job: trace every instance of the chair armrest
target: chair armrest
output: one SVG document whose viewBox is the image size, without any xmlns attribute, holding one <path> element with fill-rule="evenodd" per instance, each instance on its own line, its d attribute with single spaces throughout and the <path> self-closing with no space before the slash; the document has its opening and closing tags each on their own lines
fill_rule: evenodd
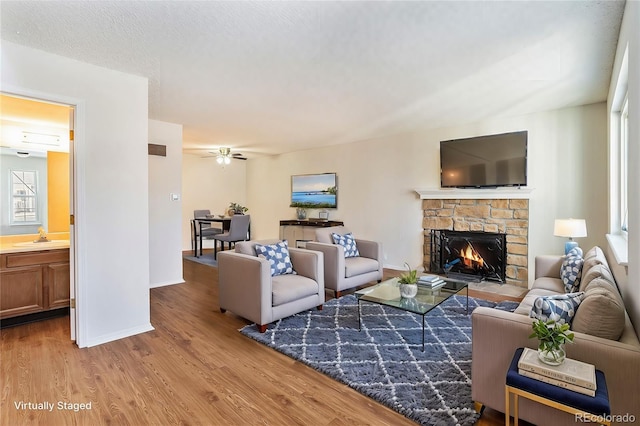
<svg viewBox="0 0 640 426">
<path fill-rule="evenodd" d="M 297 274 L 307 277 L 315 281 L 324 289 L 324 255 L 322 252 L 295 248 L 290 248 L 289 250 L 293 268 Z"/>
<path fill-rule="evenodd" d="M 263 312 L 272 307 L 272 291 L 270 266 L 268 261 L 258 257 L 230 251 L 218 252 L 219 293 L 219 305 L 221 309 L 227 309 L 240 316 L 263 325 L 271 321 L 264 321 Z"/>
<path fill-rule="evenodd" d="M 341 245 L 316 242 L 306 242 L 306 249 L 316 251 L 322 252 L 324 257 L 324 279 L 326 288 L 334 289 L 338 288 L 338 283 L 345 278 L 345 264 L 344 249 Z"/>
<path fill-rule="evenodd" d="M 564 256 L 552 255 L 540 255 L 535 257 L 535 278 L 545 277 L 556 278 L 560 278 L 560 271 Z"/>
<path fill-rule="evenodd" d="M 381 262 L 382 258 L 382 246 L 380 243 L 373 241 L 356 239 L 356 243 L 360 256 L 369 258 L 374 259 Z"/>
</svg>

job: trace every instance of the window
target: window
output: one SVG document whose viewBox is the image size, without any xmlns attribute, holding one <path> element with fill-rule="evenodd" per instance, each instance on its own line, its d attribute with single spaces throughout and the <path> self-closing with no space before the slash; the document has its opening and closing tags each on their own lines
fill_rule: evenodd
<svg viewBox="0 0 640 426">
<path fill-rule="evenodd" d="M 628 100 L 629 86 L 629 47 L 627 42 L 617 75 L 612 78 L 615 87 L 609 94 L 610 113 L 609 118 L 609 172 L 609 232 L 606 236 L 609 247 L 618 265 L 628 266 L 628 210 L 629 190 L 628 186 L 629 164 L 628 160 L 629 134 L 629 104 Z"/>
<path fill-rule="evenodd" d="M 37 171 L 32 171 L 12 170 L 10 176 L 11 194 L 12 197 L 11 224 L 28 224 L 37 223 L 39 219 L 38 204 L 37 177 Z"/>
<path fill-rule="evenodd" d="M 628 98 L 626 95 L 620 112 L 620 177 L 620 216 L 621 230 L 624 234 L 627 232 L 628 220 L 628 131 L 629 127 L 628 120 Z"/>
</svg>

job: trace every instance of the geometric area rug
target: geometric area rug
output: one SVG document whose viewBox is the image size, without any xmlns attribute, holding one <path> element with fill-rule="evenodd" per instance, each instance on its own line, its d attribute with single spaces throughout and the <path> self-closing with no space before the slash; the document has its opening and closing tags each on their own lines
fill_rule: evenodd
<svg viewBox="0 0 640 426">
<path fill-rule="evenodd" d="M 313 368 L 381 403 L 421 425 L 473 425 L 479 416 L 475 411 L 471 397 L 471 312 L 475 307 L 483 306 L 512 311 L 519 305 L 514 302 L 495 302 L 469 297 L 469 314 L 466 313 L 466 296 L 455 295 L 428 313 L 425 318 L 425 350 L 422 352 L 422 316 L 367 302 L 361 303 L 362 331 L 358 330 L 358 305 L 354 294 L 327 301 L 321 311 L 312 309 L 272 323 L 265 333 L 259 333 L 254 324 L 243 327 L 241 333 Z"/>
</svg>

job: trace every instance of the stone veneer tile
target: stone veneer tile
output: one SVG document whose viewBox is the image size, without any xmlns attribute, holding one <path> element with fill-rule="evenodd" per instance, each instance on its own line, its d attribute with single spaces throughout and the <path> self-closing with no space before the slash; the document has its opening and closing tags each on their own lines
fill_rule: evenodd
<svg viewBox="0 0 640 426">
<path fill-rule="evenodd" d="M 494 218 L 503 218 L 510 219 L 514 217 L 514 211 L 510 209 L 502 209 L 492 208 L 491 211 L 491 217 Z"/>
<path fill-rule="evenodd" d="M 525 199 L 510 199 L 509 202 L 509 207 L 513 209 L 528 209 L 529 207 L 529 200 Z"/>
<path fill-rule="evenodd" d="M 432 200 L 423 200 L 422 206 L 423 210 L 430 209 L 438 209 L 442 208 L 443 204 L 443 200 L 434 200 L 430 199 Z"/>
<path fill-rule="evenodd" d="M 454 215 L 457 217 L 466 217 L 481 218 L 490 216 L 490 207 L 487 205 L 483 205 L 479 206 L 457 206 L 454 210 Z"/>
</svg>

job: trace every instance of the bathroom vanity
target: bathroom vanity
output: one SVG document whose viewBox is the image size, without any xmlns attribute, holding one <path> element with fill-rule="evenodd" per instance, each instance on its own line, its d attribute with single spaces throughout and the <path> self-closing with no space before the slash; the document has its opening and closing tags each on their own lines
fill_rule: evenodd
<svg viewBox="0 0 640 426">
<path fill-rule="evenodd" d="M 68 242 L 56 244 L 31 245 L 25 244 L 21 245 L 2 246 L 0 253 L 0 319 L 15 318 L 29 315 L 29 320 L 39 319 L 37 314 L 42 313 L 41 317 L 46 318 L 48 313 L 53 313 L 57 311 L 64 313 L 70 304 L 70 274 L 69 247 Z"/>
</svg>

